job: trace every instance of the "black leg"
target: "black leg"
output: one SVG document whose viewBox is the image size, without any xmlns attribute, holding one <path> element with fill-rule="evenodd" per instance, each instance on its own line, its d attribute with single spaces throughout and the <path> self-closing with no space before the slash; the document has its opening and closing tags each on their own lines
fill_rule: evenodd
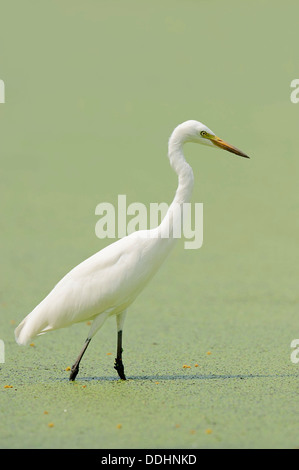
<svg viewBox="0 0 299 470">
<path fill-rule="evenodd" d="M 126 378 L 124 372 L 124 366 L 122 360 L 122 351 L 123 353 L 122 344 L 122 330 L 120 330 L 118 331 L 117 350 L 117 357 L 115 358 L 115 362 L 114 367 L 118 373 L 120 379 L 125 380 L 126 380 Z"/>
<path fill-rule="evenodd" d="M 70 372 L 69 380 L 74 381 L 79 371 L 79 365 L 82 358 L 91 340 L 91 338 L 87 338 L 81 351 L 76 361 L 73 365 L 71 369 L 71 374 Z"/>
</svg>

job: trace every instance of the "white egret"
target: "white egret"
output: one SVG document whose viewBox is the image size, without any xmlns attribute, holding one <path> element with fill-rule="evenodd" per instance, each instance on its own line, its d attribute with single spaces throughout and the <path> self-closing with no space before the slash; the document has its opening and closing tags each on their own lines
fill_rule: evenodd
<svg viewBox="0 0 299 470">
<path fill-rule="evenodd" d="M 173 201 L 160 225 L 154 229 L 137 231 L 111 244 L 81 263 L 64 276 L 43 301 L 30 313 L 23 320 L 15 330 L 15 337 L 18 344 L 26 346 L 34 337 L 59 328 L 67 327 L 75 323 L 93 320 L 88 336 L 80 353 L 71 369 L 70 380 L 74 380 L 78 373 L 81 359 L 92 338 L 109 316 L 116 315 L 117 329 L 117 353 L 114 366 L 122 380 L 126 380 L 122 358 L 122 334 L 126 311 L 161 265 L 172 248 L 176 240 L 173 235 L 173 228 L 177 222 L 181 223 L 181 211 L 175 210 L 183 204 L 190 201 L 193 185 L 193 171 L 184 158 L 182 147 L 187 142 L 194 142 L 213 147 L 218 147 L 243 157 L 249 158 L 246 154 L 217 137 L 208 127 L 197 121 L 191 120 L 183 123 L 176 127 L 170 137 L 168 147 L 168 155 L 171 166 L 178 175 L 178 187 Z M 162 236 L 167 227 L 168 237 Z"/>
</svg>

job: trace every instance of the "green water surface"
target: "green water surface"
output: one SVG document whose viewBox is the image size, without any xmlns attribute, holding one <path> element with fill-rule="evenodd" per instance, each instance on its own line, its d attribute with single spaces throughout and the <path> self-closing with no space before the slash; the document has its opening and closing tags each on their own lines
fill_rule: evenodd
<svg viewBox="0 0 299 470">
<path fill-rule="evenodd" d="M 291 341 L 299 337 L 298 320 L 299 161 L 298 154 L 299 104 L 290 102 L 290 82 L 298 76 L 298 1 L 159 1 L 154 2 L 86 0 L 20 1 L 2 2 L 0 24 L 1 52 L 0 78 L 5 82 L 5 104 L 0 104 L 0 217 L 1 223 L 0 336 L 5 346 L 5 363 L 0 365 L 0 448 L 187 448 L 299 448 L 298 403 L 298 365 L 291 362 Z M 120 382 L 113 367 L 116 350 L 116 330 L 114 318 L 109 319 L 93 340 L 83 360 L 77 380 L 70 384 L 66 368 L 72 365 L 90 328 L 84 323 L 37 338 L 32 346 L 20 347 L 14 341 L 14 328 L 72 267 L 114 240 L 100 240 L 95 236 L 96 204 L 106 201 L 116 205 L 118 194 L 126 194 L 128 203 L 171 202 L 178 182 L 167 160 L 167 141 L 174 126 L 187 119 L 201 120 L 218 135 L 250 155 L 250 161 L 222 151 L 188 144 L 184 152 L 194 171 L 195 183 L 192 201 L 204 203 L 204 243 L 200 250 L 186 250 L 181 239 L 168 260 L 129 310 L 124 329 L 123 357 L 128 381 Z"/>
</svg>

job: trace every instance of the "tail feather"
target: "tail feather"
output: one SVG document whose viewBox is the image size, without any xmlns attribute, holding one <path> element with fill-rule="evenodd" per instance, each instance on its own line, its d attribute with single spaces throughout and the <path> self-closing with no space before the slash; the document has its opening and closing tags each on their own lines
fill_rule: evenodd
<svg viewBox="0 0 299 470">
<path fill-rule="evenodd" d="M 20 345 L 27 345 L 32 339 L 38 335 L 48 326 L 48 322 L 44 319 L 42 315 L 40 315 L 36 308 L 24 318 L 22 322 L 19 324 L 15 330 L 15 336 L 16 342 Z"/>
</svg>

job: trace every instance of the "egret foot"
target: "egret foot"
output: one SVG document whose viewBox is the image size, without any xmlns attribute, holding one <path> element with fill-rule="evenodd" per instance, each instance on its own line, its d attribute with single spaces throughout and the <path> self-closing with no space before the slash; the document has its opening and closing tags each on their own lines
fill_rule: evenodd
<svg viewBox="0 0 299 470">
<path fill-rule="evenodd" d="M 70 381 L 74 381 L 79 371 L 79 365 L 82 358 L 91 340 L 91 338 L 87 338 L 81 351 L 76 361 L 73 365 L 71 369 L 71 372 L 69 378 Z"/>
<path fill-rule="evenodd" d="M 118 374 L 121 380 L 126 380 L 126 377 L 124 373 L 124 366 L 122 362 L 122 359 L 119 358 L 115 358 L 114 368 L 115 368 L 118 373 Z"/>
<path fill-rule="evenodd" d="M 124 368 L 122 360 L 122 351 L 123 353 L 122 344 L 122 330 L 120 330 L 118 331 L 117 350 L 117 356 L 115 359 L 114 367 L 118 373 L 120 379 L 125 380 L 126 380 L 126 378 L 124 372 Z"/>
<path fill-rule="evenodd" d="M 79 371 L 79 369 L 78 365 L 73 365 L 71 369 L 71 372 L 69 378 L 70 381 L 74 381 Z"/>
</svg>

